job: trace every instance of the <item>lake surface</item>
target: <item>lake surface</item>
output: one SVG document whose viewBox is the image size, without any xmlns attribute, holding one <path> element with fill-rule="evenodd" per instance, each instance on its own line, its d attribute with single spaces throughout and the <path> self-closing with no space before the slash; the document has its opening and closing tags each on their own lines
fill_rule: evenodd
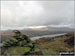
<svg viewBox="0 0 75 56">
<path fill-rule="evenodd" d="M 42 38 L 47 38 L 45 37 L 50 38 L 63 35 L 67 34 L 68 33 L 63 33 L 61 34 L 56 34 L 46 35 L 33 37 L 29 38 L 32 40 L 36 40 Z"/>
</svg>

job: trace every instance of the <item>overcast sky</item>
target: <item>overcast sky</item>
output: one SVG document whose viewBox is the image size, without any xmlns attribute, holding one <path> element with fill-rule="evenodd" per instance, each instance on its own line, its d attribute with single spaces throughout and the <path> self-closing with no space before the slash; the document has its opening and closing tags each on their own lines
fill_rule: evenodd
<svg viewBox="0 0 75 56">
<path fill-rule="evenodd" d="M 42 25 L 46 26 L 44 25 L 59 26 L 63 26 L 74 27 L 74 1 L 1 1 L 1 26 L 4 27 L 18 27 L 33 26 L 44 26 Z"/>
</svg>

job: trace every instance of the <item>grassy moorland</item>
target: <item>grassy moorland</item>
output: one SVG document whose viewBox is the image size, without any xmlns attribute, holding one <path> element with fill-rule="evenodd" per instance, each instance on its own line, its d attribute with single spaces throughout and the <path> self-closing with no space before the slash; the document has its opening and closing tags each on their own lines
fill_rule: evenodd
<svg viewBox="0 0 75 56">
<path fill-rule="evenodd" d="M 71 33 L 61 36 L 53 38 L 42 38 L 38 40 L 36 40 L 36 42 L 40 47 L 40 49 L 44 55 L 53 54 L 59 54 L 60 51 L 68 51 L 66 52 L 70 51 L 68 52 L 74 51 L 74 33 Z"/>
<path fill-rule="evenodd" d="M 59 54 L 60 51 L 70 51 L 68 52 L 73 51 L 74 51 L 74 33 L 68 33 L 68 34 L 56 37 L 52 38 L 47 38 L 49 37 L 38 39 L 40 40 L 34 40 L 33 42 L 37 43 L 36 44 L 34 50 L 35 51 L 33 51 L 27 52 L 31 49 L 30 47 L 24 47 L 26 46 L 21 47 L 23 46 L 18 46 L 14 47 L 12 46 L 9 48 L 5 50 L 6 49 L 2 49 L 2 50 L 4 53 L 5 54 L 13 54 L 17 55 L 15 54 L 20 55 L 24 55 L 26 54 L 24 53 L 29 52 L 25 55 L 48 55 L 56 54 L 54 55 Z M 32 44 L 25 44 L 29 46 Z M 25 43 L 24 41 L 23 44 Z M 22 44 L 21 43 L 21 45 L 22 45 Z M 3 51 L 4 50 L 6 51 Z M 27 50 L 28 50 L 28 51 L 27 51 Z"/>
</svg>

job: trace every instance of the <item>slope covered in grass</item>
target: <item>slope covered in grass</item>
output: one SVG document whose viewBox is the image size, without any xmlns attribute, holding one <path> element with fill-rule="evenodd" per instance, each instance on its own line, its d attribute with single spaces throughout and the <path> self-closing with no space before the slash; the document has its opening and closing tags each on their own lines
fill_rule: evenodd
<svg viewBox="0 0 75 56">
<path fill-rule="evenodd" d="M 23 40 L 26 40 L 24 39 L 22 40 L 23 43 L 21 43 L 21 45 L 23 45 L 24 44 L 24 46 L 22 46 L 18 45 L 17 47 L 17 44 L 14 48 L 14 46 L 12 46 L 8 48 L 5 49 L 7 50 L 3 49 L 1 50 L 5 50 L 4 53 L 5 54 L 9 55 L 7 54 L 12 55 L 10 54 L 14 55 L 12 54 L 17 55 L 53 55 L 51 54 L 55 55 L 59 54 L 60 51 L 68 51 L 66 52 L 70 51 L 68 52 L 73 51 L 74 51 L 74 33 L 68 33 L 68 34 L 56 37 L 51 38 L 45 37 L 47 38 L 42 38 L 38 40 L 31 41 L 29 44 L 27 43 L 25 44 L 25 42 L 23 42 Z M 33 51 L 30 50 L 34 48 L 30 48 L 30 46 L 34 46 L 30 44 L 33 44 L 31 42 L 34 42 L 35 43 L 35 47 Z M 21 41 L 18 42 L 19 44 Z M 23 38 L 22 36 L 21 39 Z M 14 42 L 13 44 L 15 44 Z M 11 41 L 10 40 L 10 42 L 11 42 Z M 28 53 L 27 54 L 27 52 L 28 52 Z"/>
<path fill-rule="evenodd" d="M 40 50 L 41 50 L 43 54 L 47 55 L 48 54 L 59 54 L 60 51 L 68 51 L 66 52 L 70 51 L 68 52 L 73 51 L 74 51 L 74 43 L 73 45 L 74 41 L 74 33 L 71 33 L 61 36 L 53 38 L 44 38 L 37 40 L 36 41 L 39 46 L 40 46 Z"/>
</svg>

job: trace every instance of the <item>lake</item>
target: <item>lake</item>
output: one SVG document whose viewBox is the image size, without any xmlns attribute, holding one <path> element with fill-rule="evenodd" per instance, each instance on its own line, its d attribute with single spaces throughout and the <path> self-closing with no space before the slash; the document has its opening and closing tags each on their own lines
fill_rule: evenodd
<svg viewBox="0 0 75 56">
<path fill-rule="evenodd" d="M 64 33 L 60 34 L 55 34 L 47 35 L 39 36 L 29 38 L 32 40 L 37 40 L 38 39 L 47 37 L 50 38 L 63 35 L 67 34 L 68 33 Z"/>
</svg>

